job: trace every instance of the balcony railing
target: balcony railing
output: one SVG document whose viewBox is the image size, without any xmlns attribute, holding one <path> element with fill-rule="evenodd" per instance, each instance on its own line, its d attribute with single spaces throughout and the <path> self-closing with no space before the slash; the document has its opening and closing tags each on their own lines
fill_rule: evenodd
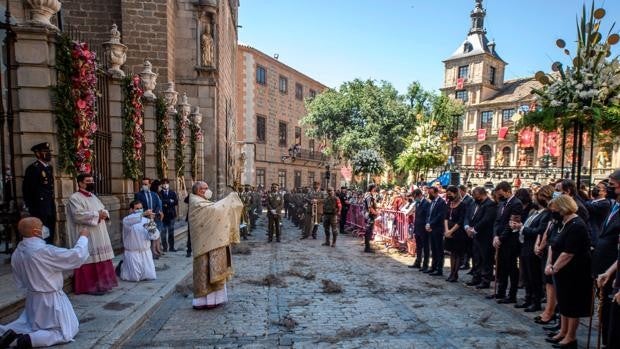
<svg viewBox="0 0 620 349">
<path fill-rule="evenodd" d="M 291 159 L 300 160 L 324 161 L 326 162 L 327 158 L 323 153 L 315 149 L 311 149 L 295 148 L 294 147 L 289 149 L 289 155 Z"/>
</svg>

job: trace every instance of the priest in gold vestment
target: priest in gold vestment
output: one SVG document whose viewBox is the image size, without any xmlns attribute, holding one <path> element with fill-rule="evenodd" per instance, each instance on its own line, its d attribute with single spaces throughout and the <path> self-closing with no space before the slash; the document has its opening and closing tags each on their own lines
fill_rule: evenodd
<svg viewBox="0 0 620 349">
<path fill-rule="evenodd" d="M 208 187 L 207 183 L 199 181 L 194 184 L 189 199 L 189 224 L 191 228 L 191 242 L 194 253 L 193 266 L 193 286 L 194 296 L 192 304 L 195 309 L 212 309 L 228 301 L 226 286 L 226 282 L 233 274 L 231 244 L 240 242 L 239 227 L 239 218 L 243 209 L 243 203 L 235 192 L 230 193 L 226 198 L 216 202 L 210 201 L 212 194 Z"/>
</svg>

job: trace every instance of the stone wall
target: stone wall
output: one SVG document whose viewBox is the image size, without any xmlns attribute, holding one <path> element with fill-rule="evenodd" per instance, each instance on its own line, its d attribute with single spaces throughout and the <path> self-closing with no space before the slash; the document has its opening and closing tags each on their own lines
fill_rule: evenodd
<svg viewBox="0 0 620 349">
<path fill-rule="evenodd" d="M 95 1 L 63 0 L 60 15 L 62 18 L 63 26 L 72 26 L 81 32 L 83 36 L 89 43 L 95 47 L 100 45 L 109 39 L 109 32 L 113 23 L 116 23 L 119 28 L 122 28 L 122 23 L 121 0 L 99 0 Z"/>
</svg>

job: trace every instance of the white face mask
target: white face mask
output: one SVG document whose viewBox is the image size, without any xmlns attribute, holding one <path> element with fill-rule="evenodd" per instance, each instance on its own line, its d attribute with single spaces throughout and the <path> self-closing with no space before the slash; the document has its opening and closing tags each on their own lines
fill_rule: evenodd
<svg viewBox="0 0 620 349">
<path fill-rule="evenodd" d="M 205 195 L 206 199 L 211 199 L 213 194 L 213 192 L 209 189 L 208 188 L 205 192 Z"/>
<path fill-rule="evenodd" d="M 49 238 L 50 234 L 50 231 L 48 227 L 44 226 L 42 226 L 41 231 L 42 235 L 41 238 L 44 239 L 45 239 Z"/>
<path fill-rule="evenodd" d="M 149 191 L 149 186 L 147 185 L 142 185 L 142 191 Z"/>
<path fill-rule="evenodd" d="M 169 184 L 163 184 L 162 187 L 164 190 L 168 190 L 169 188 Z"/>
<path fill-rule="evenodd" d="M 560 197 L 562 194 L 562 192 L 556 191 L 554 191 L 552 197 L 554 199 Z"/>
</svg>

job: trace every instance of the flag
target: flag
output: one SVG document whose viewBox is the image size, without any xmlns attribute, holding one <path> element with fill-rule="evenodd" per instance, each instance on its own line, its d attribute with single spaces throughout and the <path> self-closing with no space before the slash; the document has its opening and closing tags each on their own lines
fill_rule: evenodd
<svg viewBox="0 0 620 349">
<path fill-rule="evenodd" d="M 508 131 L 508 127 L 501 127 L 499 130 L 498 136 L 498 140 L 505 140 Z"/>
<path fill-rule="evenodd" d="M 519 147 L 522 148 L 526 148 L 533 147 L 534 145 L 534 136 L 533 131 L 529 128 L 524 128 L 519 134 Z"/>
<path fill-rule="evenodd" d="M 462 90 L 464 87 L 464 83 L 465 79 L 463 78 L 459 78 L 457 79 L 456 88 L 458 90 Z"/>
<path fill-rule="evenodd" d="M 486 140 L 486 129 L 478 129 L 477 137 L 477 141 L 481 142 Z"/>
</svg>

